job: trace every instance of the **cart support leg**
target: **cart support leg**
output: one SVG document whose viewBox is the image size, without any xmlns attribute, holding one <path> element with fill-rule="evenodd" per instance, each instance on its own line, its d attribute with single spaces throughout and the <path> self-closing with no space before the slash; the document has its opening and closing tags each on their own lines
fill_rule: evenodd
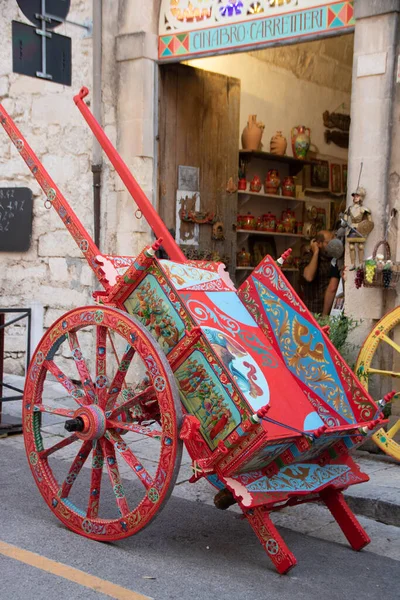
<svg viewBox="0 0 400 600">
<path fill-rule="evenodd" d="M 245 515 L 276 569 L 281 574 L 286 574 L 297 562 L 295 557 L 290 551 L 271 520 L 269 516 L 269 512 L 263 507 L 258 507 L 245 512 Z"/>
<path fill-rule="evenodd" d="M 350 544 L 354 550 L 360 550 L 368 544 L 370 543 L 370 539 L 347 504 L 343 496 L 342 492 L 334 489 L 329 489 L 321 492 L 320 496 L 323 501 L 339 525 Z"/>
</svg>

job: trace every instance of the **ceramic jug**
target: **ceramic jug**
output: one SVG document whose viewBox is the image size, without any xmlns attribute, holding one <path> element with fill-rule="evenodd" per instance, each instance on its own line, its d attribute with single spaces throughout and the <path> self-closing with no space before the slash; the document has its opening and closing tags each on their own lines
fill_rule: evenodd
<svg viewBox="0 0 400 600">
<path fill-rule="evenodd" d="M 310 140 L 311 132 L 309 128 L 302 125 L 303 126 L 299 126 L 293 127 L 291 131 L 291 136 L 293 155 L 295 158 L 305 160 L 310 146 Z"/>
<path fill-rule="evenodd" d="M 261 122 L 257 122 L 257 115 L 249 115 L 247 124 L 242 133 L 242 148 L 245 150 L 251 150 L 256 151 L 261 149 L 261 140 L 264 129 L 264 124 Z"/>
<path fill-rule="evenodd" d="M 286 150 L 287 146 L 287 141 L 285 137 L 283 136 L 281 131 L 277 131 L 275 135 L 271 138 L 270 143 L 270 152 L 273 154 L 281 156 L 285 155 Z"/>
</svg>

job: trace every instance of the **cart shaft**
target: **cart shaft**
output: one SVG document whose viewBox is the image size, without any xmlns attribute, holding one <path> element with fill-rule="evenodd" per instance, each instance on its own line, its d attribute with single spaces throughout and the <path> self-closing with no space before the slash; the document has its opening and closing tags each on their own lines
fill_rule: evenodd
<svg viewBox="0 0 400 600">
<path fill-rule="evenodd" d="M 46 203 L 54 207 L 59 215 L 64 224 L 82 252 L 100 282 L 106 287 L 108 287 L 101 266 L 96 259 L 101 254 L 99 249 L 96 245 L 63 195 L 19 130 L 12 119 L 0 103 L 0 122 L 34 176 L 47 197 Z"/>
<path fill-rule="evenodd" d="M 76 104 L 100 144 L 119 175 L 124 183 L 130 194 L 138 206 L 157 238 L 162 238 L 164 248 L 172 261 L 185 262 L 186 258 L 173 238 L 162 220 L 152 205 L 120 156 L 84 101 L 84 99 L 88 94 L 88 89 L 84 86 L 74 98 Z"/>
</svg>

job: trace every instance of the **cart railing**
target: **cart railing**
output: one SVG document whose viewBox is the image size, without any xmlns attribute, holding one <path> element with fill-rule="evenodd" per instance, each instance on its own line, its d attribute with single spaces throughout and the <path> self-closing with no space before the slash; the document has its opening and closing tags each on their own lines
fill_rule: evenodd
<svg viewBox="0 0 400 600">
<path fill-rule="evenodd" d="M 31 322 L 32 312 L 30 308 L 0 308 L 0 432 L 3 430 L 16 429 L 20 430 L 21 426 L 21 422 L 12 418 L 10 423 L 7 415 L 5 419 L 2 410 L 2 406 L 3 402 L 18 401 L 23 399 L 23 390 L 12 385 L 4 382 L 4 377 L 5 339 L 5 332 L 6 328 L 16 323 L 26 319 L 26 347 L 25 364 L 28 365 L 30 361 L 31 335 Z M 3 396 L 3 388 L 16 393 L 17 395 Z M 6 322 L 6 315 L 17 315 Z"/>
</svg>

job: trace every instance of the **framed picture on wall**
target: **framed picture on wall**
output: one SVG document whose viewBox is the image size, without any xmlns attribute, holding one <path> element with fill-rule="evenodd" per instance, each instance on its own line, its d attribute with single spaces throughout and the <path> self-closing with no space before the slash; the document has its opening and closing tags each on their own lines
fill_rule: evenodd
<svg viewBox="0 0 400 600">
<path fill-rule="evenodd" d="M 331 163 L 330 167 L 331 173 L 331 183 L 330 188 L 332 193 L 341 193 L 342 191 L 342 171 L 341 166 L 342 165 L 338 164 Z"/>
<path fill-rule="evenodd" d="M 312 163 L 311 170 L 311 186 L 313 187 L 324 188 L 329 189 L 329 162 L 324 160 L 317 160 Z"/>
<path fill-rule="evenodd" d="M 342 167 L 342 189 L 343 193 L 347 193 L 347 180 L 348 166 L 347 164 L 343 164 Z"/>
</svg>

